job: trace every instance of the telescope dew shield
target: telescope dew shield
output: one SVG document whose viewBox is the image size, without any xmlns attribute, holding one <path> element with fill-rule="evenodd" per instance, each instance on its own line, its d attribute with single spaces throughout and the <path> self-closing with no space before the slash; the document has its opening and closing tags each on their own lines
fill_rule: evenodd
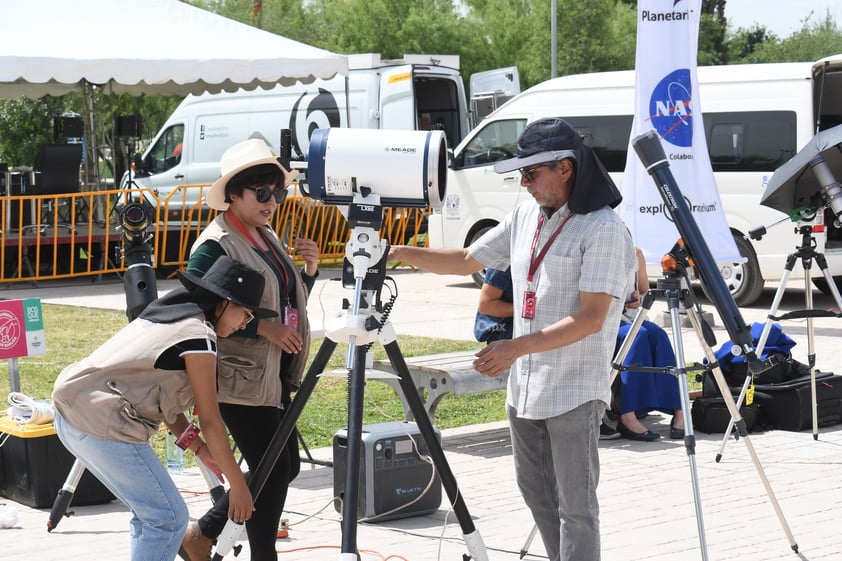
<svg viewBox="0 0 842 561">
<path fill-rule="evenodd" d="M 310 197 L 334 205 L 348 205 L 354 200 L 354 185 L 368 188 L 380 197 L 380 205 L 390 207 L 441 208 L 446 188 L 447 154 L 446 140 L 443 131 L 410 131 L 334 128 L 316 129 L 311 137 L 306 174 Z"/>
</svg>

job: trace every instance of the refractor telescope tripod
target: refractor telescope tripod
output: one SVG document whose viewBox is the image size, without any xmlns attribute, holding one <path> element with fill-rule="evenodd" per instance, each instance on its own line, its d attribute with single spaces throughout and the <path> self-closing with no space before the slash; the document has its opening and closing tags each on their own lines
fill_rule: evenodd
<svg viewBox="0 0 842 561">
<path fill-rule="evenodd" d="M 382 283 L 388 252 L 386 245 L 379 237 L 382 209 L 377 195 L 367 193 L 356 196 L 349 210 L 349 224 L 352 228 L 351 237 L 346 247 L 346 272 L 353 269 L 354 301 L 344 306 L 343 313 L 328 329 L 326 336 L 259 464 L 252 474 L 249 484 L 253 497 L 259 495 L 274 465 L 292 434 L 305 406 L 339 342 L 348 342 L 349 395 L 348 404 L 347 457 L 341 527 L 342 531 L 340 561 L 359 561 L 357 542 L 357 523 L 366 359 L 366 347 L 376 340 L 383 344 L 404 395 L 459 523 L 469 554 L 463 554 L 463 560 L 487 561 L 487 553 L 482 538 L 474 525 L 431 421 L 420 398 L 397 342 L 394 330 L 375 305 L 375 295 Z M 243 525 L 229 520 L 218 539 L 213 561 L 221 561 L 239 538 Z"/>
<path fill-rule="evenodd" d="M 710 370 L 724 398 L 724 402 L 751 457 L 753 463 L 793 551 L 798 552 L 798 547 L 748 436 L 746 425 L 731 395 L 712 348 L 715 343 L 714 334 L 704 319 L 687 281 L 687 271 L 691 261 L 680 240 L 664 260 L 664 275 L 657 283 L 657 288 L 647 292 L 630 328 L 615 357 L 611 374 L 612 384 L 619 371 L 626 370 L 665 373 L 677 376 L 685 425 L 684 443 L 690 465 L 697 523 L 702 559 L 708 561 L 707 549 L 695 457 L 695 442 L 686 374 L 688 370 L 705 368 Z M 622 365 L 650 309 L 655 298 L 660 295 L 665 298 L 670 316 L 676 362 L 676 366 L 656 368 L 637 365 Z M 685 310 L 709 363 L 707 367 L 687 368 L 685 360 L 681 332 L 680 310 Z"/>
</svg>

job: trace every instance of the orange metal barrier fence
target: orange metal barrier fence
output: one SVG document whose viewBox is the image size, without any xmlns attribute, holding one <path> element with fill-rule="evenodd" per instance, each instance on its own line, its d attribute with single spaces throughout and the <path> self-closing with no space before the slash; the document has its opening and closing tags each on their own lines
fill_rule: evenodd
<svg viewBox="0 0 842 561">
<path fill-rule="evenodd" d="M 160 272 L 169 276 L 185 266 L 193 243 L 204 228 L 218 213 L 200 204 L 208 185 L 188 185 L 179 187 L 162 200 L 146 189 L 110 190 L 54 195 L 0 197 L 0 215 L 3 221 L 0 227 L 0 258 L 3 264 L 0 282 L 27 282 L 124 272 L 127 268 L 122 253 L 124 240 L 121 228 L 120 211 L 126 203 L 145 198 L 150 219 L 147 233 Z M 295 238 L 304 237 L 315 240 L 320 249 L 320 265 L 341 264 L 350 231 L 346 220 L 337 207 L 297 195 L 288 197 L 278 208 L 271 224 L 285 245 L 290 248 Z M 428 209 L 385 208 L 381 236 L 393 243 L 426 245 L 426 220 Z"/>
</svg>

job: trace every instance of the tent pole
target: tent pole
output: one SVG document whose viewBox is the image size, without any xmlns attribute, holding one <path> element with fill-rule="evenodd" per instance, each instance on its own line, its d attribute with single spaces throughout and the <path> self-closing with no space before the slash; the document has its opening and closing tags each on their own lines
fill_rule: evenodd
<svg viewBox="0 0 842 561">
<path fill-rule="evenodd" d="M 98 170 L 98 148 L 96 135 L 94 103 L 94 86 L 86 80 L 82 80 L 83 94 L 83 117 L 85 125 L 85 147 L 84 170 L 84 180 L 85 188 L 82 190 L 94 190 L 98 189 L 100 184 Z"/>
</svg>

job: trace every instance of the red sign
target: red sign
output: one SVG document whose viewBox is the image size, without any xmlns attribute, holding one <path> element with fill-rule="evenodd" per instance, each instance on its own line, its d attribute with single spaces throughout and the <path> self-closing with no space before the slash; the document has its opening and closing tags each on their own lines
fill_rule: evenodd
<svg viewBox="0 0 842 561">
<path fill-rule="evenodd" d="M 4 359 L 24 357 L 28 355 L 25 322 L 24 309 L 22 300 L 7 300 L 5 301 L 0 301 L 0 359 Z"/>
</svg>

